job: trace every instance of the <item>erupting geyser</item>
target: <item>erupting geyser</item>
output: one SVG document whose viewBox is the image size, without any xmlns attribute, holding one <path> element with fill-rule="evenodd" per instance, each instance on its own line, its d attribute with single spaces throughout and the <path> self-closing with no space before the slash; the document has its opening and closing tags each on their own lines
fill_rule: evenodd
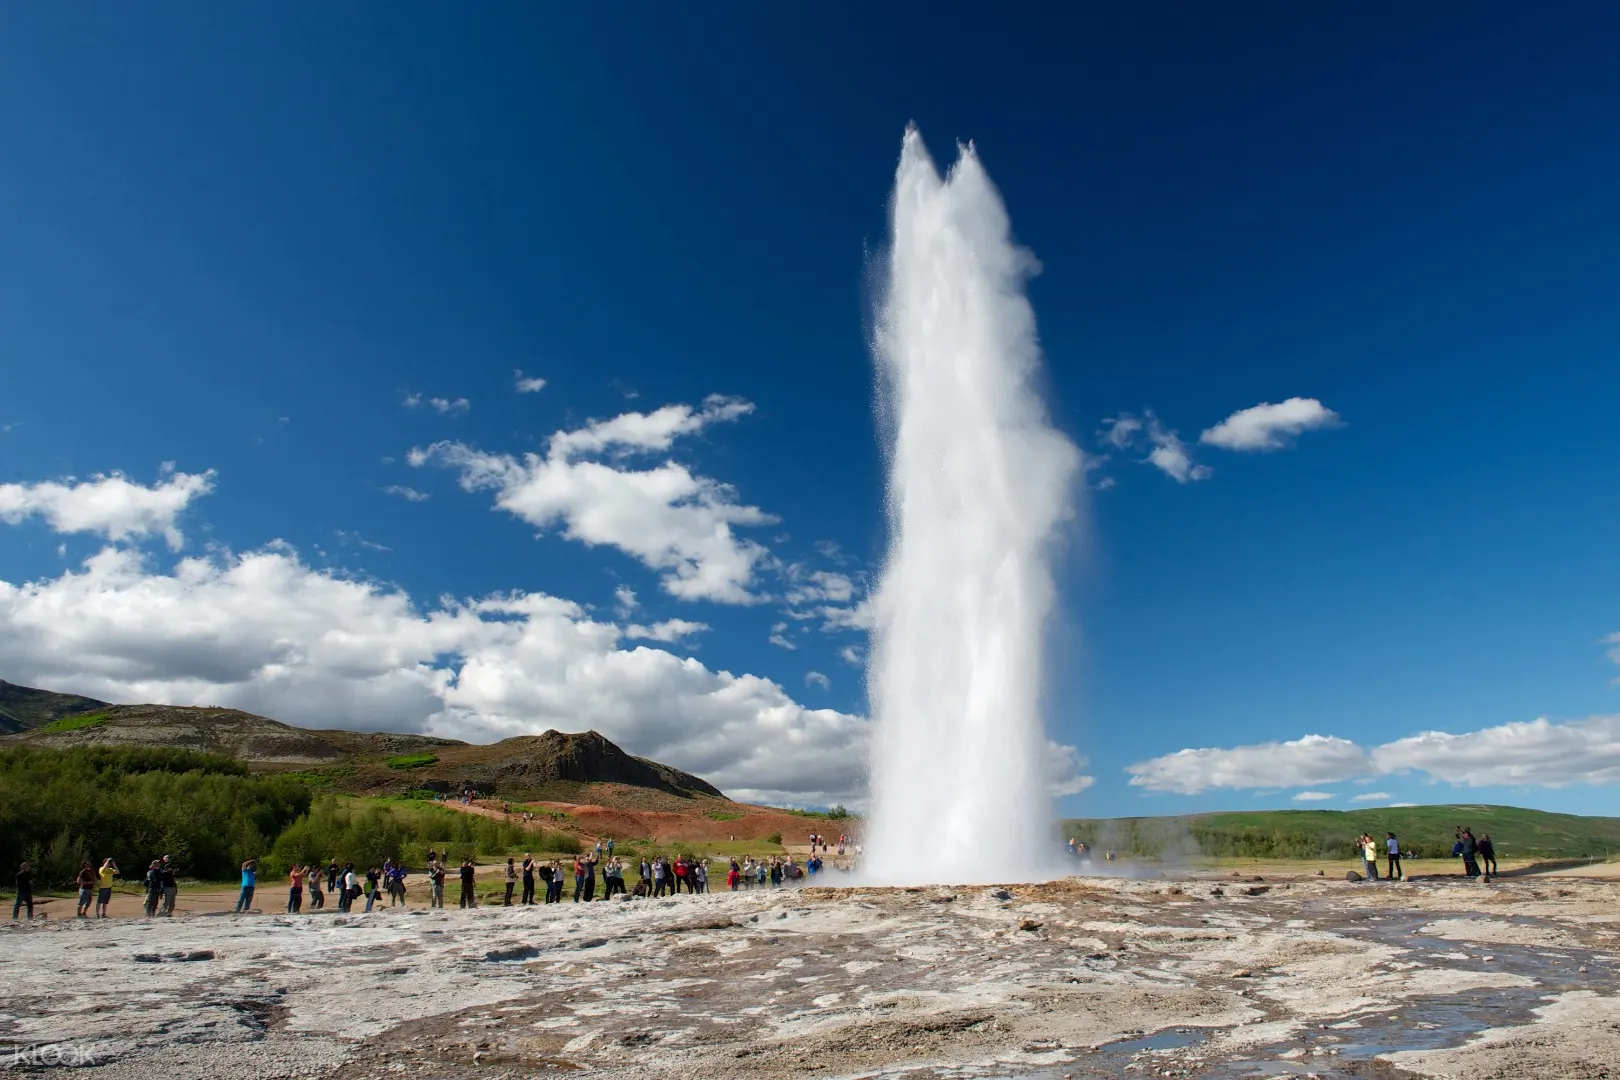
<svg viewBox="0 0 1620 1080">
<path fill-rule="evenodd" d="M 1050 424 L 1037 385 L 1042 367 L 1035 322 L 1023 285 L 1038 266 L 1031 254 L 1013 243 L 1005 207 L 972 147 L 966 146 L 943 181 L 915 128 L 905 134 L 893 197 L 891 246 L 874 341 L 881 413 L 889 442 L 889 550 L 875 605 L 876 622 L 868 677 L 874 732 L 871 811 L 863 860 L 864 877 L 889 884 L 1030 881 L 1060 873 L 1048 786 L 1048 746 L 1040 714 L 1044 630 L 1055 600 L 1048 560 L 1062 523 L 1070 517 L 1080 451 Z"/>
</svg>

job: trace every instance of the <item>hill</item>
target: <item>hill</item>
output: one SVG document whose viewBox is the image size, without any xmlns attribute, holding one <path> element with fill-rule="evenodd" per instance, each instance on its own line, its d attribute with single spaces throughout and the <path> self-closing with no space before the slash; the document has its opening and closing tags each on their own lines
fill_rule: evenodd
<svg viewBox="0 0 1620 1080">
<path fill-rule="evenodd" d="M 1264 858 L 1354 858 L 1356 837 L 1365 832 L 1379 838 L 1394 831 L 1404 848 L 1422 857 L 1449 858 L 1457 825 L 1471 828 L 1477 837 L 1489 833 L 1502 857 L 1561 858 L 1603 856 L 1620 850 L 1620 818 L 1567 815 L 1513 807 L 1476 805 L 1443 805 L 1352 810 L 1284 810 L 1220 813 L 1185 816 L 1107 819 L 1074 819 L 1064 822 L 1065 833 L 1101 849 L 1166 860 L 1195 856 L 1234 856 Z"/>
<path fill-rule="evenodd" d="M 410 791 L 454 792 L 473 787 L 481 793 L 513 800 L 563 795 L 568 802 L 597 802 L 580 788 L 601 785 L 624 790 L 634 803 L 636 793 L 680 801 L 695 798 L 724 799 L 723 793 L 705 780 L 658 762 L 630 755 L 597 732 L 567 733 L 553 731 L 481 745 L 423 735 L 306 729 L 235 709 L 144 704 L 118 705 L 0 682 L 8 714 L 0 746 L 23 745 L 62 750 L 80 747 L 129 747 L 172 748 L 224 755 L 244 762 L 256 772 L 296 772 L 319 787 L 352 794 L 398 794 Z"/>
<path fill-rule="evenodd" d="M 38 728 L 64 717 L 105 706 L 106 702 L 76 695 L 64 694 L 13 684 L 0 679 L 0 734 L 10 734 Z"/>
</svg>

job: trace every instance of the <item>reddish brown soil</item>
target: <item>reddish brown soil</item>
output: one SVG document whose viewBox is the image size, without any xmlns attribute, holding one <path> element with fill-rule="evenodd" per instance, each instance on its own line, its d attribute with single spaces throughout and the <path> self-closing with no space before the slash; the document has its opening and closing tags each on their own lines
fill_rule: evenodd
<svg viewBox="0 0 1620 1080">
<path fill-rule="evenodd" d="M 557 812 L 568 816 L 564 822 L 539 821 L 542 825 L 559 828 L 590 840 L 611 837 L 624 839 L 645 838 L 658 842 L 685 841 L 761 840 L 779 832 L 785 845 L 806 844 L 811 831 L 819 832 L 835 844 L 841 830 L 839 822 L 809 818 L 779 809 L 718 800 L 700 800 L 691 811 L 645 810 L 601 805 L 560 802 L 536 802 L 524 804 L 540 813 Z M 469 806 L 454 801 L 444 804 L 455 810 L 495 817 L 518 817 L 519 809 L 506 816 L 500 800 L 478 800 Z M 714 813 L 742 815 L 728 820 L 715 820 Z"/>
</svg>

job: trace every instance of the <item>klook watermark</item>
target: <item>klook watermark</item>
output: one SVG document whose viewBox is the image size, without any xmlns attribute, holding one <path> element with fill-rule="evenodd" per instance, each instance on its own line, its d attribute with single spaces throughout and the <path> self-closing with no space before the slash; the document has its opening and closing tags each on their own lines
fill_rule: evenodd
<svg viewBox="0 0 1620 1080">
<path fill-rule="evenodd" d="M 100 1048 L 92 1043 L 47 1042 L 30 1044 L 0 1043 L 0 1068 L 88 1067 L 101 1063 L 105 1057 Z"/>
</svg>

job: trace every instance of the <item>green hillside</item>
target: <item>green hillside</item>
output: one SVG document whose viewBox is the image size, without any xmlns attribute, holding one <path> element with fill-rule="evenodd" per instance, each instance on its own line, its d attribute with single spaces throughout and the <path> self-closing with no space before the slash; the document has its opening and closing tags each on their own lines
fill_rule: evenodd
<svg viewBox="0 0 1620 1080">
<path fill-rule="evenodd" d="M 1225 857 L 1354 859 L 1356 838 L 1364 832 L 1380 838 L 1393 830 L 1404 848 L 1426 858 L 1450 857 L 1457 825 L 1471 828 L 1476 836 L 1490 834 L 1501 858 L 1572 858 L 1620 853 L 1620 818 L 1567 815 L 1514 807 L 1469 805 L 1442 805 L 1344 811 L 1324 810 L 1280 810 L 1116 819 L 1073 819 L 1064 822 L 1065 834 L 1102 849 L 1141 857 L 1170 859 L 1203 856 Z"/>
<path fill-rule="evenodd" d="M 67 716 L 96 709 L 108 704 L 96 699 L 27 687 L 0 680 L 0 734 L 24 732 L 42 727 Z"/>
</svg>

